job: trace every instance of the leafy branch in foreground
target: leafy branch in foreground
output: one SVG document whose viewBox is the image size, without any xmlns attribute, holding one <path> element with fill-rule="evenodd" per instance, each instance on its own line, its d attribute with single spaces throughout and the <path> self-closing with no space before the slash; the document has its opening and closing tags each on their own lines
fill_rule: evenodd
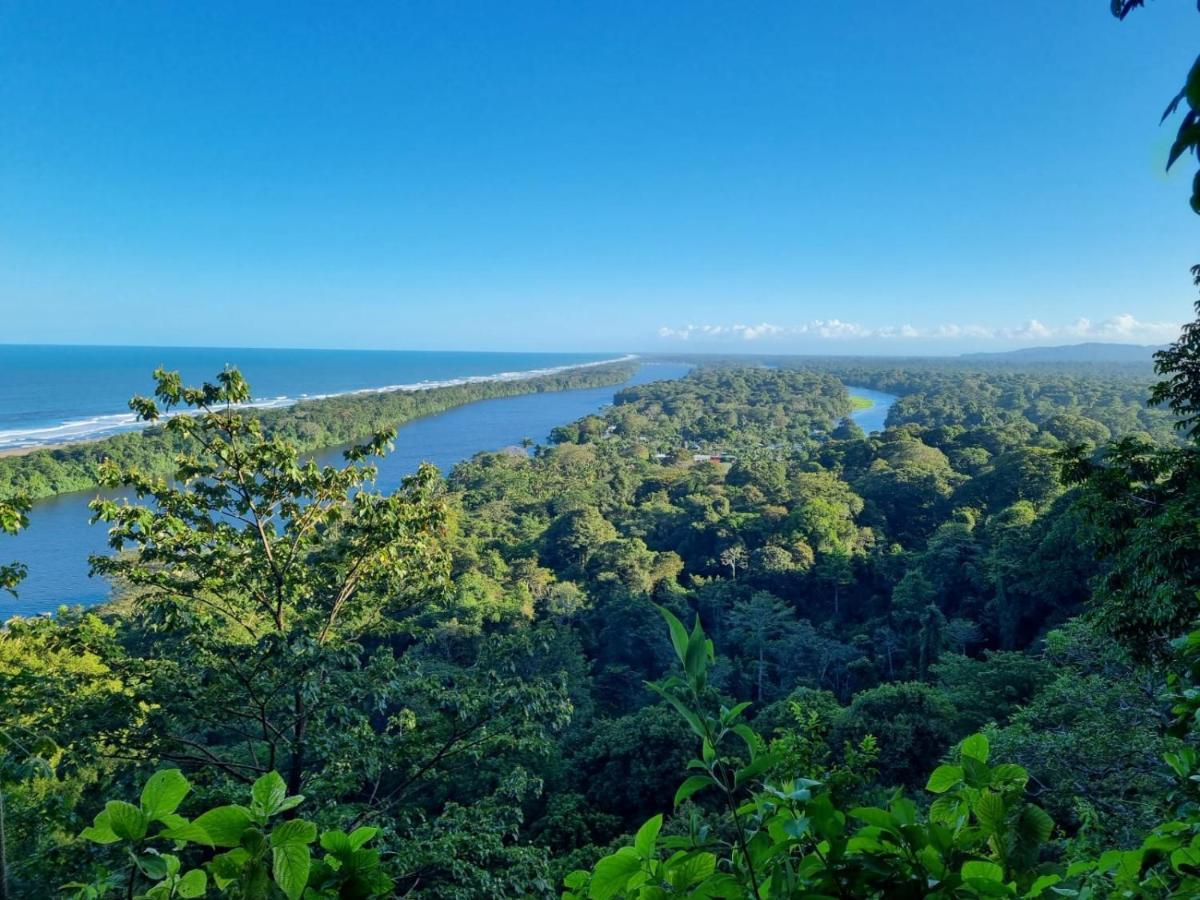
<svg viewBox="0 0 1200 900">
<path fill-rule="evenodd" d="M 216 806 L 189 820 L 176 812 L 192 787 L 178 768 L 156 772 L 144 785 L 139 804 L 110 800 L 80 837 L 98 844 L 122 849 L 120 868 L 99 874 L 93 882 L 64 885 L 80 900 L 100 899 L 119 889 L 126 897 L 160 900 L 209 897 L 211 887 L 224 896 L 265 897 L 276 895 L 271 886 L 290 900 L 326 898 L 368 898 L 389 895 L 392 882 L 381 870 L 378 852 L 364 848 L 378 830 L 363 826 L 348 834 L 334 829 L 321 834 L 319 844 L 325 855 L 314 860 L 311 845 L 317 841 L 317 826 L 307 820 L 283 817 L 303 802 L 303 796 L 289 795 L 282 777 L 273 771 L 261 777 L 250 787 L 250 804 Z"/>
<path fill-rule="evenodd" d="M 28 525 L 27 514 L 32 506 L 29 499 L 21 494 L 7 499 L 0 499 L 0 533 L 15 534 Z M 15 596 L 17 587 L 26 574 L 26 567 L 20 563 L 0 564 L 0 591 L 7 591 Z"/>
<path fill-rule="evenodd" d="M 715 656 L 698 620 L 690 634 L 674 615 L 663 609 L 684 674 L 651 686 L 678 710 L 700 741 L 701 755 L 688 766 L 699 773 L 689 776 L 676 791 L 675 804 L 706 794 L 718 796 L 725 818 L 720 829 L 700 824 L 694 815 L 686 835 L 662 835 L 663 815 L 654 816 L 639 829 L 633 843 L 598 861 L 592 871 L 576 870 L 565 878 L 565 900 L 655 899 L 677 896 L 724 898 L 831 897 L 943 898 L 1068 896 L 1081 898 L 1195 896 L 1200 884 L 1200 815 L 1195 797 L 1200 757 L 1191 747 L 1167 759 L 1185 786 L 1179 799 L 1182 819 L 1161 825 L 1135 850 L 1110 850 L 1094 860 L 1084 859 L 1065 864 L 1053 860 L 1048 844 L 1055 826 L 1047 813 L 1026 798 L 1027 771 L 1017 764 L 991 764 L 989 742 L 983 734 L 970 735 L 929 777 L 925 790 L 936 795 L 926 812 L 897 790 L 886 805 L 840 809 L 825 784 L 803 777 L 775 778 L 779 762 L 764 750 L 764 740 L 739 719 L 748 703 L 713 712 L 705 675 Z M 1194 716 L 1200 702 L 1194 699 L 1184 712 Z M 738 737 L 746 751 L 725 746 Z M 1200 631 L 1192 639 L 1200 647 Z"/>
<path fill-rule="evenodd" d="M 260 420 L 238 408 L 251 397 L 249 386 L 235 369 L 221 372 L 215 383 L 185 388 L 176 372 L 157 371 L 156 398 L 135 397 L 129 405 L 147 422 L 180 406 L 189 414 L 171 416 L 164 427 L 183 436 L 190 452 L 179 455 L 173 480 L 107 464 L 103 475 L 107 485 L 130 484 L 144 505 L 99 498 L 91 503 L 96 519 L 109 522 L 112 548 L 137 552 L 92 558 L 93 569 L 131 586 L 149 626 L 174 647 L 171 675 L 160 682 L 165 708 L 188 707 L 202 714 L 197 722 L 168 717 L 152 724 L 151 735 L 161 739 L 161 757 L 177 763 L 209 767 L 242 784 L 272 770 L 284 771 L 290 793 L 299 793 L 313 770 L 316 747 L 332 748 L 349 729 L 342 698 L 369 690 L 357 654 L 360 640 L 396 632 L 399 618 L 427 600 L 443 584 L 447 565 L 442 542 L 448 518 L 440 477 L 425 465 L 394 494 L 385 496 L 368 489 L 376 471 L 362 460 L 384 452 L 394 433 L 385 432 L 346 452 L 348 465 L 319 467 L 287 440 L 265 434 Z"/>
<path fill-rule="evenodd" d="M 1166 108 L 1161 118 L 1163 122 L 1177 112 L 1181 104 L 1186 102 L 1187 108 L 1177 131 L 1176 137 L 1169 152 L 1166 167 L 1168 172 L 1183 154 L 1190 153 L 1195 156 L 1200 150 L 1200 56 L 1196 57 L 1186 77 L 1182 87 Z M 1133 10 L 1145 6 L 1145 0 L 1112 0 L 1111 8 L 1114 15 L 1123 21 Z M 1200 170 L 1194 176 L 1190 203 L 1194 212 L 1200 215 Z"/>
</svg>

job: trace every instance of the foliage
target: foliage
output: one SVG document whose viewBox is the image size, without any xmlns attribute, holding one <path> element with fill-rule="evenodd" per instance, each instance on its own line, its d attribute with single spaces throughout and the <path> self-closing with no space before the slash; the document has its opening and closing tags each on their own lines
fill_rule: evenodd
<svg viewBox="0 0 1200 900">
<path fill-rule="evenodd" d="M 297 402 L 294 406 L 276 409 L 241 408 L 241 415 L 261 421 L 264 433 L 292 444 L 303 453 L 356 442 L 409 421 L 480 400 L 540 392 L 606 386 L 627 380 L 634 369 L 625 363 L 579 368 L 532 378 L 482 381 L 426 389 L 369 392 Z M 141 432 L 121 434 L 98 440 L 0 458 L 0 493 L 18 493 L 34 499 L 93 488 L 102 483 L 102 464 L 107 460 L 157 476 L 170 474 L 176 454 L 188 451 L 184 433 L 153 425 Z"/>
<path fill-rule="evenodd" d="M 14 534 L 28 525 L 27 513 L 32 505 L 26 496 L 19 495 L 6 500 L 0 498 L 0 532 Z M 0 591 L 6 591 L 15 595 L 17 586 L 25 575 L 25 567 L 19 563 L 0 564 Z"/>
<path fill-rule="evenodd" d="M 249 788 L 249 803 L 211 807 L 190 820 L 177 812 L 192 787 L 179 769 L 159 770 L 146 782 L 137 805 L 122 800 L 110 800 L 81 837 L 120 852 L 111 854 L 112 870 L 89 883 L 69 883 L 63 887 L 82 900 L 107 897 L 117 892 L 139 900 L 167 900 L 213 896 L 266 897 L 276 892 L 287 898 L 368 898 L 389 896 L 393 883 L 381 870 L 379 852 L 365 847 L 379 830 L 363 826 L 348 833 L 331 829 L 319 834 L 316 824 L 294 816 L 293 812 L 306 798 L 288 794 L 283 778 L 274 771 L 261 776 Z M 324 853 L 314 860 L 312 844 L 318 843 Z"/>
<path fill-rule="evenodd" d="M 662 814 L 645 822 L 630 845 L 600 860 L 591 871 L 579 870 L 567 876 L 565 898 L 608 898 L 822 896 L 952 897 L 1037 896 L 1063 880 L 1059 874 L 1039 872 L 1039 854 L 1054 826 L 1045 812 L 1025 799 L 1026 772 L 1013 764 L 990 765 L 988 740 L 978 733 L 961 742 L 953 763 L 937 767 L 925 788 L 938 796 L 924 818 L 915 803 L 896 793 L 885 807 L 837 808 L 821 783 L 795 773 L 778 781 L 763 777 L 777 765 L 760 736 L 739 720 L 748 703 L 714 711 L 708 699 L 707 675 L 715 654 L 698 622 L 690 634 L 677 618 L 663 610 L 683 673 L 655 686 L 686 721 L 700 743 L 700 756 L 687 766 L 697 773 L 684 780 L 675 795 L 675 806 L 704 791 L 717 796 L 729 819 L 728 837 L 695 821 L 686 835 L 662 835 Z"/>
</svg>

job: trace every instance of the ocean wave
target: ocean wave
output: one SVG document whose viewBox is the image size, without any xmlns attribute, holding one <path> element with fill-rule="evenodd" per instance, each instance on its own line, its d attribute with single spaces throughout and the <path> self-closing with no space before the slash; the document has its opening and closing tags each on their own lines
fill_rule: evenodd
<svg viewBox="0 0 1200 900">
<path fill-rule="evenodd" d="M 132 413 L 113 413 L 66 421 L 52 426 L 0 430 L 0 451 L 84 441 L 149 427 L 149 423 L 140 420 Z M 426 390 L 485 382 L 525 380 L 578 369 L 629 361 L 636 358 L 636 354 L 628 354 L 621 357 L 590 362 L 520 371 L 391 385 L 320 394 L 301 394 L 295 397 L 283 395 L 269 398 L 257 398 L 241 407 L 267 409 L 287 407 L 301 401 L 319 400 L 343 396 Z"/>
</svg>

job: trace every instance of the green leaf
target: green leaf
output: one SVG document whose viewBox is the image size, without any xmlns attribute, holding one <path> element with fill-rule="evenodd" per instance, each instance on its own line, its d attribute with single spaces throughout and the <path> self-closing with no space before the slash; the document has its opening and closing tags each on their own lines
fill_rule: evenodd
<svg viewBox="0 0 1200 900">
<path fill-rule="evenodd" d="M 243 807 L 233 805 L 214 808 L 197 817 L 192 824 L 200 827 L 206 832 L 212 845 L 218 847 L 239 847 L 242 834 L 254 822 L 250 812 Z"/>
<path fill-rule="evenodd" d="M 120 838 L 112 829 L 107 811 L 102 811 L 94 817 L 93 825 L 84 829 L 80 836 L 84 839 L 100 844 L 109 844 L 117 842 Z"/>
<path fill-rule="evenodd" d="M 662 826 L 663 816 L 659 813 L 643 824 L 636 834 L 634 846 L 639 855 L 644 859 L 650 858 L 654 853 L 657 837 Z"/>
<path fill-rule="evenodd" d="M 1167 169 L 1169 170 L 1183 153 L 1195 147 L 1200 140 L 1200 126 L 1194 125 L 1183 125 L 1180 129 L 1175 140 L 1170 149 L 1168 155 Z"/>
<path fill-rule="evenodd" d="M 683 782 L 675 794 L 674 805 L 677 806 L 682 802 L 695 794 L 699 791 L 716 783 L 710 776 L 704 776 L 696 775 L 688 778 Z"/>
<path fill-rule="evenodd" d="M 1189 72 L 1182 93 L 1185 95 L 1189 105 L 1194 110 L 1200 110 L 1200 57 L 1198 57 Z"/>
<path fill-rule="evenodd" d="M 272 847 L 279 847 L 294 844 L 306 845 L 316 840 L 317 834 L 316 824 L 302 820 L 291 820 L 279 823 L 271 832 L 270 841 Z"/>
<path fill-rule="evenodd" d="M 671 692 L 651 683 L 651 688 L 670 703 L 688 723 L 697 736 L 706 740 L 706 731 L 700 717 Z"/>
<path fill-rule="evenodd" d="M 192 869 L 184 875 L 176 885 L 177 896 L 186 900 L 203 897 L 207 889 L 207 875 L 202 869 Z"/>
<path fill-rule="evenodd" d="M 707 658 L 707 641 L 701 628 L 698 616 L 694 628 L 688 640 L 684 665 L 685 670 L 691 678 L 696 679 L 703 675 Z"/>
<path fill-rule="evenodd" d="M 166 828 L 159 832 L 159 837 L 183 843 L 191 843 L 209 846 L 214 846 L 211 838 L 202 826 L 184 821 L 183 823 Z"/>
<path fill-rule="evenodd" d="M 673 647 L 681 663 L 685 662 L 688 643 L 687 632 L 682 622 L 664 607 L 658 606 L 659 611 L 667 622 Z"/>
<path fill-rule="evenodd" d="M 926 790 L 935 793 L 944 793 L 962 781 L 964 772 L 960 766 L 948 765 L 940 765 L 931 774 L 926 785 Z"/>
<path fill-rule="evenodd" d="M 778 762 L 777 758 L 771 754 L 761 754 L 746 766 L 735 772 L 735 787 L 745 784 L 772 767 Z"/>
<path fill-rule="evenodd" d="M 361 826 L 348 835 L 350 845 L 353 850 L 358 850 L 378 834 L 379 829 L 375 827 L 365 826 Z"/>
<path fill-rule="evenodd" d="M 849 815 L 859 819 L 871 826 L 891 831 L 896 829 L 899 824 L 893 815 L 885 810 L 873 807 L 862 807 L 849 810 Z"/>
<path fill-rule="evenodd" d="M 1026 898 L 1036 898 L 1041 896 L 1046 889 L 1057 884 L 1062 880 L 1060 875 L 1053 874 L 1041 876 L 1035 880 L 1026 894 Z"/>
<path fill-rule="evenodd" d="M 715 871 L 716 863 L 716 858 L 713 854 L 705 852 L 695 852 L 674 860 L 666 873 L 667 881 L 677 889 L 682 890 L 702 882 Z"/>
<path fill-rule="evenodd" d="M 146 854 L 135 858 L 137 866 L 147 878 L 156 881 L 164 879 L 168 873 L 168 866 L 164 857 L 156 854 Z"/>
<path fill-rule="evenodd" d="M 1038 806 L 1031 804 L 1026 804 L 1022 809 L 1016 824 L 1016 838 L 1019 849 L 1033 857 L 1037 851 L 1049 838 L 1053 830 L 1054 824 L 1052 818 Z"/>
<path fill-rule="evenodd" d="M 726 712 L 722 717 L 723 723 L 731 723 L 741 715 L 746 709 L 752 705 L 748 700 L 737 704 Z"/>
<path fill-rule="evenodd" d="M 148 825 L 148 819 L 138 807 L 124 801 L 109 801 L 105 807 L 110 828 L 118 838 L 129 840 L 139 840 L 145 836 Z"/>
<path fill-rule="evenodd" d="M 223 890 L 231 882 L 238 878 L 249 857 L 247 851 L 240 847 L 214 857 L 209 866 L 212 872 L 214 881 L 219 890 Z"/>
<path fill-rule="evenodd" d="M 626 854 L 620 852 L 602 859 L 596 864 L 589 887 L 589 896 L 595 900 L 609 900 L 624 888 L 631 877 L 641 871 L 641 860 L 634 853 Z"/>
<path fill-rule="evenodd" d="M 285 782 L 277 772 L 272 771 L 260 777 L 254 784 L 251 791 L 252 799 L 257 806 L 265 815 L 270 816 L 280 811 L 287 796 L 287 790 Z"/>
<path fill-rule="evenodd" d="M 1000 834 L 1004 827 L 1005 805 L 1002 797 L 994 792 L 984 790 L 975 801 L 973 809 L 976 816 L 984 830 L 990 834 Z"/>
<path fill-rule="evenodd" d="M 154 773 L 147 782 L 141 794 L 141 811 L 152 821 L 174 813 L 191 788 L 190 784 L 179 769 L 168 769 Z"/>
<path fill-rule="evenodd" d="M 1001 866 L 993 862 L 980 860 L 973 860 L 964 863 L 961 870 L 961 876 L 965 879 L 978 879 L 988 881 L 1002 882 L 1005 875 Z"/>
<path fill-rule="evenodd" d="M 290 842 L 272 848 L 273 876 L 277 885 L 290 900 L 298 900 L 302 896 L 307 885 L 311 862 L 310 850 L 306 843 L 298 842 Z"/>
<path fill-rule="evenodd" d="M 588 873 L 583 870 L 574 870 L 563 879 L 564 886 L 574 889 L 578 889 L 582 887 L 587 883 L 588 877 Z"/>
<path fill-rule="evenodd" d="M 989 756 L 990 749 L 988 740 L 983 734 L 977 733 L 964 738 L 960 746 L 960 751 L 962 755 L 974 758 L 982 763 L 987 763 Z"/>
<path fill-rule="evenodd" d="M 757 735 L 749 725 L 742 723 L 737 725 L 732 729 L 743 741 L 746 745 L 752 761 L 757 754 L 759 744 L 759 740 Z"/>
</svg>

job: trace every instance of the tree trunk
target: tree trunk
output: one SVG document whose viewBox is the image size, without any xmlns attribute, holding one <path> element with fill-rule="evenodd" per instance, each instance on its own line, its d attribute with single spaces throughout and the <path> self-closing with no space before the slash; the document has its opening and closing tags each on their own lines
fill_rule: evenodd
<svg viewBox="0 0 1200 900">
<path fill-rule="evenodd" d="M 757 701 L 761 704 L 763 693 L 763 680 L 765 663 L 764 662 L 764 648 L 760 645 L 758 657 L 757 692 Z"/>
<path fill-rule="evenodd" d="M 297 689 L 294 695 L 294 706 L 296 713 L 293 744 L 288 777 L 288 795 L 296 795 L 300 793 L 304 768 L 305 743 L 307 720 L 307 713 L 304 698 L 301 690 Z"/>
</svg>

